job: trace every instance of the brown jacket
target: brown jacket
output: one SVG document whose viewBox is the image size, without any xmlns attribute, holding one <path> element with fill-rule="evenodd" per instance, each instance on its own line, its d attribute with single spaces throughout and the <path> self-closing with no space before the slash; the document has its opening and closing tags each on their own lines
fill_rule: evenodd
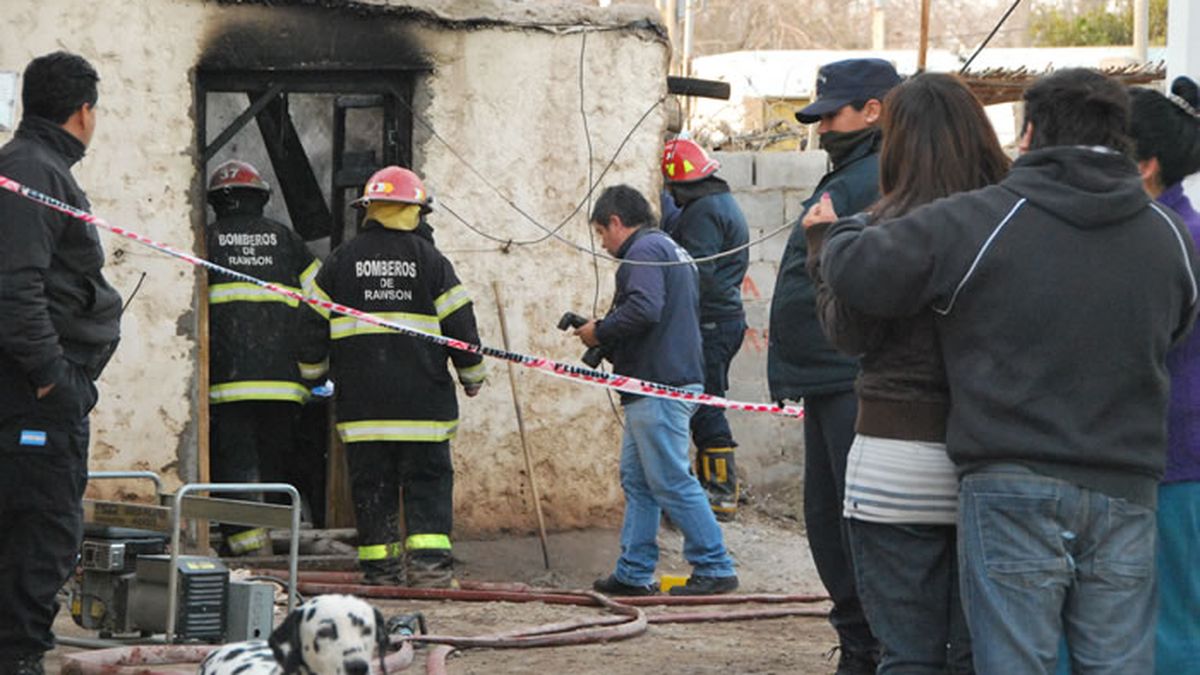
<svg viewBox="0 0 1200 675">
<path fill-rule="evenodd" d="M 817 316 L 825 334 L 833 345 L 843 353 L 860 358 L 861 369 L 854 385 L 860 401 L 855 429 L 860 434 L 884 438 L 938 442 L 945 442 L 945 424 L 949 408 L 948 388 L 932 311 L 926 307 L 917 315 L 900 319 L 882 319 L 865 314 L 843 303 L 836 297 L 821 273 L 820 256 L 828 224 L 817 224 L 806 231 L 808 246 L 807 269 L 816 289 Z"/>
</svg>

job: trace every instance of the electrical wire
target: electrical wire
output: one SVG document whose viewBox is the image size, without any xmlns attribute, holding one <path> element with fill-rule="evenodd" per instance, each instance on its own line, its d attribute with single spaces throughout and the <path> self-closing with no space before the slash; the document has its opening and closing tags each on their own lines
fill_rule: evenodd
<svg viewBox="0 0 1200 675">
<path fill-rule="evenodd" d="M 1013 3 L 980 45 L 962 67 L 958 73 L 963 76 L 968 70 L 975 59 L 989 43 L 1020 4 L 1022 0 L 1014 0 Z"/>
</svg>

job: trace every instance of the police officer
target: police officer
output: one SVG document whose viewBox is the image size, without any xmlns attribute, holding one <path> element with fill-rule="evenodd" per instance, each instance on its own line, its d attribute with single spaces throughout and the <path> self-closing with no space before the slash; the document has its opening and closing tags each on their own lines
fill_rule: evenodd
<svg viewBox="0 0 1200 675">
<path fill-rule="evenodd" d="M 210 383 L 210 457 L 214 482 L 250 482 L 287 480 L 288 466 L 296 461 L 294 429 L 309 389 L 302 383 L 324 375 L 326 364 L 303 361 L 301 353 L 323 337 L 303 331 L 313 323 L 300 320 L 305 312 L 320 320 L 309 305 L 224 274 L 209 271 Z M 233 159 L 218 166 L 209 177 L 208 200 L 217 216 L 207 231 L 208 256 L 215 263 L 310 295 L 320 264 L 293 230 L 262 215 L 271 190 L 253 165 Z M 270 539 L 264 529 L 222 525 L 222 555 L 248 555 L 267 547 Z M 324 472 L 322 463 L 307 470 Z"/>
<path fill-rule="evenodd" d="M 82 536 L 82 498 L 87 479 L 88 414 L 97 401 L 96 380 L 118 340 L 121 299 L 100 272 L 105 256 L 93 226 L 0 190 L 0 366 L 0 675 L 42 675 L 42 655 L 55 646 L 51 626 L 58 609 L 54 596 L 73 571 Z M 58 51 L 32 60 L 24 72 L 22 94 L 23 118 L 12 140 L 0 150 L 0 174 L 80 209 L 89 209 L 89 202 L 69 171 L 83 156 L 96 128 L 97 71 L 81 56 Z"/>
<path fill-rule="evenodd" d="M 332 316 L 329 326 L 338 433 L 346 444 L 359 537 L 359 562 L 368 583 L 447 587 L 453 584 L 451 545 L 453 471 L 449 443 L 459 423 L 454 382 L 445 362 L 452 361 L 467 396 L 476 396 L 486 376 L 481 356 L 448 348 L 344 316 Z M 417 175 L 406 169 L 392 165 L 374 173 L 356 204 L 366 208 L 363 232 L 331 253 L 316 280 L 317 296 L 366 311 L 412 328 L 472 343 L 480 342 L 470 298 L 450 263 L 421 231 L 422 215 L 431 210 L 429 195 Z M 399 492 L 403 487 L 405 540 L 399 540 Z"/>
</svg>

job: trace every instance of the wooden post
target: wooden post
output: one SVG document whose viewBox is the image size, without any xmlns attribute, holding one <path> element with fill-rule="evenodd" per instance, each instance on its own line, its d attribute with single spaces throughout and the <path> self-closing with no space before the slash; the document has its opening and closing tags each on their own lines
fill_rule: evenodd
<svg viewBox="0 0 1200 675">
<path fill-rule="evenodd" d="M 921 7 L 920 32 L 920 40 L 917 64 L 917 72 L 924 72 L 926 68 L 927 56 L 929 37 L 929 25 L 931 0 L 922 0 Z"/>
<path fill-rule="evenodd" d="M 550 562 L 545 525 L 541 505 L 538 485 L 527 441 L 513 363 L 509 360 L 506 364 L 513 400 L 517 424 L 524 457 L 524 461 L 531 490 L 531 496 L 535 509 L 544 564 L 546 569 L 550 569 Z M 510 346 L 505 315 L 501 295 L 499 281 L 493 281 L 493 288 L 499 319 L 503 344 L 506 351 L 510 351 Z"/>
</svg>

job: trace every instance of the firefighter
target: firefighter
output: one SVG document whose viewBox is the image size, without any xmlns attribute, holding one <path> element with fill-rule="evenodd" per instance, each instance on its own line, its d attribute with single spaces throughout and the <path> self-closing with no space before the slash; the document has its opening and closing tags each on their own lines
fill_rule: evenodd
<svg viewBox="0 0 1200 675">
<path fill-rule="evenodd" d="M 486 377 L 480 355 L 451 349 L 349 317 L 333 315 L 329 323 L 331 375 L 335 383 L 337 430 L 347 449 L 354 506 L 359 535 L 359 562 L 368 583 L 448 588 L 454 584 L 451 548 L 453 471 L 449 443 L 459 423 L 455 386 L 446 362 L 452 361 L 467 396 L 476 396 Z M 417 174 L 393 165 L 374 173 L 355 205 L 366 208 L 362 233 L 333 251 L 316 279 L 316 296 L 369 312 L 419 330 L 472 343 L 480 341 L 470 298 L 449 261 L 436 249 L 420 224 L 432 201 Z M 404 539 L 399 538 L 399 492 L 403 487 Z"/>
<path fill-rule="evenodd" d="M 308 390 L 303 381 L 324 376 L 326 365 L 301 360 L 304 349 L 320 353 L 322 336 L 313 334 L 306 345 L 304 329 L 314 325 L 301 319 L 306 312 L 321 320 L 308 305 L 221 273 L 209 272 L 210 381 L 210 455 L 214 482 L 263 482 L 284 480 L 296 460 L 294 431 Z M 262 215 L 272 190 L 253 165 L 233 159 L 220 165 L 210 176 L 207 197 L 217 216 L 207 231 L 208 256 L 214 263 L 311 295 L 312 283 L 321 265 L 294 230 Z M 222 525 L 222 555 L 250 555 L 269 545 L 266 529 Z M 239 494 L 242 499 L 259 498 L 252 494 Z M 324 472 L 324 465 L 307 468 Z"/>
<path fill-rule="evenodd" d="M 669 222 L 664 220 L 663 229 L 696 260 L 745 246 L 750 238 L 747 223 L 726 182 L 715 175 L 720 166 L 717 160 L 709 157 L 698 144 L 688 138 L 679 138 L 666 143 L 662 160 L 662 172 L 672 200 L 681 211 Z M 729 368 L 742 343 L 746 328 L 741 292 L 741 286 L 749 264 L 748 250 L 743 250 L 711 261 L 698 263 L 700 299 L 699 317 L 704 361 L 704 388 L 706 393 L 724 397 L 729 385 Z M 739 497 L 739 488 L 733 449 L 737 447 L 723 408 L 701 406 L 690 420 L 691 435 L 697 450 L 697 472 L 718 520 L 729 521 L 735 518 Z"/>
</svg>

